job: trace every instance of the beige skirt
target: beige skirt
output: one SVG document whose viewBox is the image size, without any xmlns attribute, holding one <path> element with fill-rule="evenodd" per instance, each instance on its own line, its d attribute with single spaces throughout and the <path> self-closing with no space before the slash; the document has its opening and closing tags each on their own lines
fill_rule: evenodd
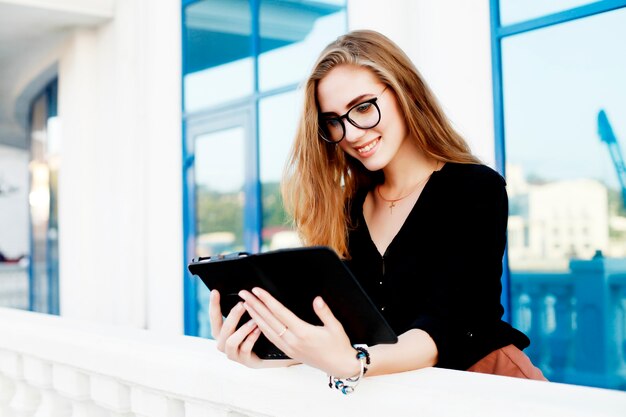
<svg viewBox="0 0 626 417">
<path fill-rule="evenodd" d="M 473 365 L 466 371 L 491 374 L 543 381 L 547 381 L 539 368 L 535 367 L 527 356 L 515 346 L 511 344 L 505 347 L 495 350 Z"/>
</svg>

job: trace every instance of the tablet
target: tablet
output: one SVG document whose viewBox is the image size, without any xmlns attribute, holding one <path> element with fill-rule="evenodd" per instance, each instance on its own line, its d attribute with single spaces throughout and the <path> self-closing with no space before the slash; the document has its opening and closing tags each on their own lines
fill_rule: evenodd
<svg viewBox="0 0 626 417">
<path fill-rule="evenodd" d="M 352 344 L 363 344 L 372 345 L 397 342 L 397 336 L 372 302 L 348 268 L 330 247 L 309 247 L 305 248 L 286 249 L 256 254 L 239 253 L 194 259 L 188 268 L 192 274 L 198 276 L 210 290 L 217 289 L 221 294 L 221 311 L 225 316 L 242 299 L 237 295 L 242 288 L 249 291 L 255 287 L 263 288 L 301 319 L 315 325 L 323 325 L 312 308 L 313 299 L 319 295 L 324 299 L 337 319 L 341 322 Z M 261 334 L 252 350 L 262 359 L 287 359 L 288 357 Z M 246 313 L 240 321 L 239 326 L 251 319 Z"/>
</svg>

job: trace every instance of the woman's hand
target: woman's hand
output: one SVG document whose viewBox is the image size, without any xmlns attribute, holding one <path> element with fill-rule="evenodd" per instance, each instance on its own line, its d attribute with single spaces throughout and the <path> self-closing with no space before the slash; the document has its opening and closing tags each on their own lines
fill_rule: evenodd
<svg viewBox="0 0 626 417">
<path fill-rule="evenodd" d="M 322 326 L 312 325 L 300 319 L 267 292 L 259 288 L 254 288 L 251 293 L 245 290 L 240 292 L 239 296 L 245 300 L 244 306 L 256 324 L 268 339 L 291 358 L 319 369 L 330 375 L 341 377 L 350 377 L 359 373 L 360 364 L 356 357 L 356 351 L 351 345 L 342 325 L 334 316 L 321 297 L 316 297 L 313 303 L 313 309 L 322 322 Z"/>
<path fill-rule="evenodd" d="M 220 306 L 220 295 L 218 291 L 212 290 L 210 297 L 209 314 L 212 336 L 216 341 L 218 350 L 226 354 L 227 358 L 252 368 L 263 368 L 288 366 L 298 363 L 292 360 L 261 360 L 252 350 L 254 344 L 258 339 L 260 335 L 260 330 L 252 319 L 238 329 L 236 327 L 245 311 L 243 303 L 239 303 L 232 308 L 225 320 L 223 318 Z"/>
</svg>

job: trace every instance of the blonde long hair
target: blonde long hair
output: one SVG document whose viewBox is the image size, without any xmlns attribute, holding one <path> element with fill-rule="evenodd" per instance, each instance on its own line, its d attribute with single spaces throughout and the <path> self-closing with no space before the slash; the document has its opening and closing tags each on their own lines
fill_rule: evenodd
<svg viewBox="0 0 626 417">
<path fill-rule="evenodd" d="M 406 122 L 407 133 L 427 156 L 443 162 L 480 163 L 472 154 L 467 143 L 452 127 L 434 96 L 406 54 L 392 41 L 376 31 L 354 31 L 340 37 L 325 48 L 320 55 L 304 87 L 304 104 L 294 143 L 285 168 L 282 185 L 282 192 L 286 210 L 293 218 L 295 226 L 306 245 L 320 245 L 332 247 L 341 257 L 349 258 L 347 237 L 350 226 L 350 202 L 357 190 L 383 180 L 381 172 L 370 172 L 358 161 L 344 153 L 337 145 L 325 142 L 319 137 L 317 90 L 318 83 L 337 65 L 353 65 L 368 69 L 384 84 L 395 93 Z"/>
</svg>

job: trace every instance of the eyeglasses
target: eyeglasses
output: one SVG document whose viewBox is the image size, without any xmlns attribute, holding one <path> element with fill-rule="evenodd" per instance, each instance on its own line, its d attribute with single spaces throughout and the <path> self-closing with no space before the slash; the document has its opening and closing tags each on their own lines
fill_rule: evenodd
<svg viewBox="0 0 626 417">
<path fill-rule="evenodd" d="M 381 114 L 377 102 L 378 98 L 388 89 L 386 87 L 378 96 L 355 105 L 347 111 L 344 115 L 333 117 L 321 117 L 319 120 L 319 135 L 324 141 L 335 144 L 341 142 L 345 136 L 345 125 L 342 119 L 345 119 L 354 126 L 360 129 L 369 129 L 377 126 L 381 119 Z"/>
</svg>

